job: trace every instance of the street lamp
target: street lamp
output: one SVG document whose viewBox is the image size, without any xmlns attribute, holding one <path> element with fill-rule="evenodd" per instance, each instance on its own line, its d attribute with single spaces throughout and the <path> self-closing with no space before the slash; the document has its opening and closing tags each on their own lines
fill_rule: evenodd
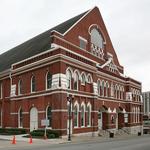
<svg viewBox="0 0 150 150">
<path fill-rule="evenodd" d="M 69 119 L 69 130 L 68 137 L 68 141 L 71 141 L 71 116 L 72 116 L 71 112 L 71 108 L 72 102 L 74 98 L 74 95 L 69 95 L 67 92 L 67 100 L 69 103 L 68 111 Z"/>
</svg>

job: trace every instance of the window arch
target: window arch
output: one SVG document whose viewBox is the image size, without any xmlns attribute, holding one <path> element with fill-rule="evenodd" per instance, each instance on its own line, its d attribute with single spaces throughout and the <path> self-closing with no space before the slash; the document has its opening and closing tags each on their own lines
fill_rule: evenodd
<svg viewBox="0 0 150 150">
<path fill-rule="evenodd" d="M 91 126 L 91 104 L 89 102 L 87 105 L 87 111 L 86 109 L 87 113 L 87 126 Z"/>
<path fill-rule="evenodd" d="M 81 84 L 84 85 L 85 85 L 86 81 L 86 77 L 85 73 L 82 73 L 81 76 Z"/>
<path fill-rule="evenodd" d="M 99 97 L 101 94 L 101 83 L 99 79 L 97 82 L 97 88 Z"/>
<path fill-rule="evenodd" d="M 106 94 L 105 92 L 106 95 L 104 96 L 108 97 L 109 95 L 109 84 L 110 83 L 106 82 Z"/>
<path fill-rule="evenodd" d="M 46 110 L 46 120 L 50 121 L 49 122 L 49 126 L 47 127 L 52 127 L 52 110 L 50 106 L 48 106 Z"/>
<path fill-rule="evenodd" d="M 91 74 L 88 74 L 87 77 L 87 81 L 88 83 L 92 83 L 93 81 Z"/>
<path fill-rule="evenodd" d="M 102 95 L 103 97 L 104 95 L 104 93 L 105 89 L 104 91 L 105 87 L 105 83 L 103 79 L 101 87 Z"/>
<path fill-rule="evenodd" d="M 77 102 L 74 104 L 74 127 L 78 127 L 79 125 L 79 121 L 78 123 L 79 117 L 79 106 Z"/>
<path fill-rule="evenodd" d="M 23 113 L 22 108 L 19 108 L 18 115 L 18 127 L 21 128 L 23 127 Z"/>
<path fill-rule="evenodd" d="M 104 47 L 104 43 L 103 38 L 100 32 L 95 28 L 94 27 L 91 31 L 91 43 L 100 48 L 103 48 Z"/>
<path fill-rule="evenodd" d="M 81 105 L 81 127 L 84 127 L 85 125 L 85 104 L 83 102 Z"/>
<path fill-rule="evenodd" d="M 49 71 L 46 75 L 46 89 L 50 89 L 52 86 L 52 73 L 51 75 Z"/>
<path fill-rule="evenodd" d="M 18 95 L 21 95 L 22 93 L 22 80 L 20 79 L 18 83 Z"/>
<path fill-rule="evenodd" d="M 67 89 L 71 89 L 72 81 L 72 73 L 69 68 L 66 72 L 67 84 Z"/>
<path fill-rule="evenodd" d="M 114 96 L 117 100 L 118 96 L 118 85 L 116 83 L 114 93 L 115 93 Z"/>
<path fill-rule="evenodd" d="M 79 75 L 77 71 L 74 73 L 74 90 L 78 90 L 79 86 Z"/>
<path fill-rule="evenodd" d="M 32 76 L 31 79 L 31 93 L 36 91 L 36 87 L 35 76 Z"/>
</svg>

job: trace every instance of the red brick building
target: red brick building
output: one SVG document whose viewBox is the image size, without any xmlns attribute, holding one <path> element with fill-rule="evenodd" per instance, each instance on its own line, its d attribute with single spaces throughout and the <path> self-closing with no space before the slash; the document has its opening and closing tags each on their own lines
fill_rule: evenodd
<svg viewBox="0 0 150 150">
<path fill-rule="evenodd" d="M 120 129 L 133 133 L 141 132 L 142 121 L 141 83 L 124 75 L 124 68 L 120 64 L 112 44 L 103 20 L 98 8 L 96 6 L 95 8 L 79 15 L 47 31 L 0 55 L 0 123 L 0 127 L 26 128 L 32 130 L 42 128 L 41 121 L 45 119 L 49 120 L 49 125 L 47 128 L 54 130 L 58 130 L 63 135 L 67 134 L 68 130 L 68 94 L 71 100 L 71 134 L 97 132 L 103 130 L 110 130 L 117 131 Z"/>
</svg>

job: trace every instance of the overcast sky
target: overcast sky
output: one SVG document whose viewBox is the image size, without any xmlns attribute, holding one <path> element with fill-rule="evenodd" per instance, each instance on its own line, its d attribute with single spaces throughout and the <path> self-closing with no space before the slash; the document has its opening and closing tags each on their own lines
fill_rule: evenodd
<svg viewBox="0 0 150 150">
<path fill-rule="evenodd" d="M 141 82 L 143 86 L 143 91 L 147 91 L 150 90 L 150 48 L 150 0 L 0 0 L 0 54 L 35 36 L 42 32 L 47 30 L 56 25 L 70 18 L 96 6 L 98 6 L 100 10 L 102 15 L 109 34 L 119 59 L 121 65 L 123 65 L 125 70 L 125 74 Z"/>
</svg>

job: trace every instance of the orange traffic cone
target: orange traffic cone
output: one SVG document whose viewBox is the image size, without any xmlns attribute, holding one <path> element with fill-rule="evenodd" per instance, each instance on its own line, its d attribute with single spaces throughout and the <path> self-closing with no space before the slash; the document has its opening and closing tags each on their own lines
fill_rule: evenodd
<svg viewBox="0 0 150 150">
<path fill-rule="evenodd" d="M 32 140 L 32 136 L 30 134 L 29 144 L 32 144 L 34 142 Z"/>
<path fill-rule="evenodd" d="M 12 141 L 12 144 L 16 144 L 16 138 L 14 134 Z"/>
</svg>

